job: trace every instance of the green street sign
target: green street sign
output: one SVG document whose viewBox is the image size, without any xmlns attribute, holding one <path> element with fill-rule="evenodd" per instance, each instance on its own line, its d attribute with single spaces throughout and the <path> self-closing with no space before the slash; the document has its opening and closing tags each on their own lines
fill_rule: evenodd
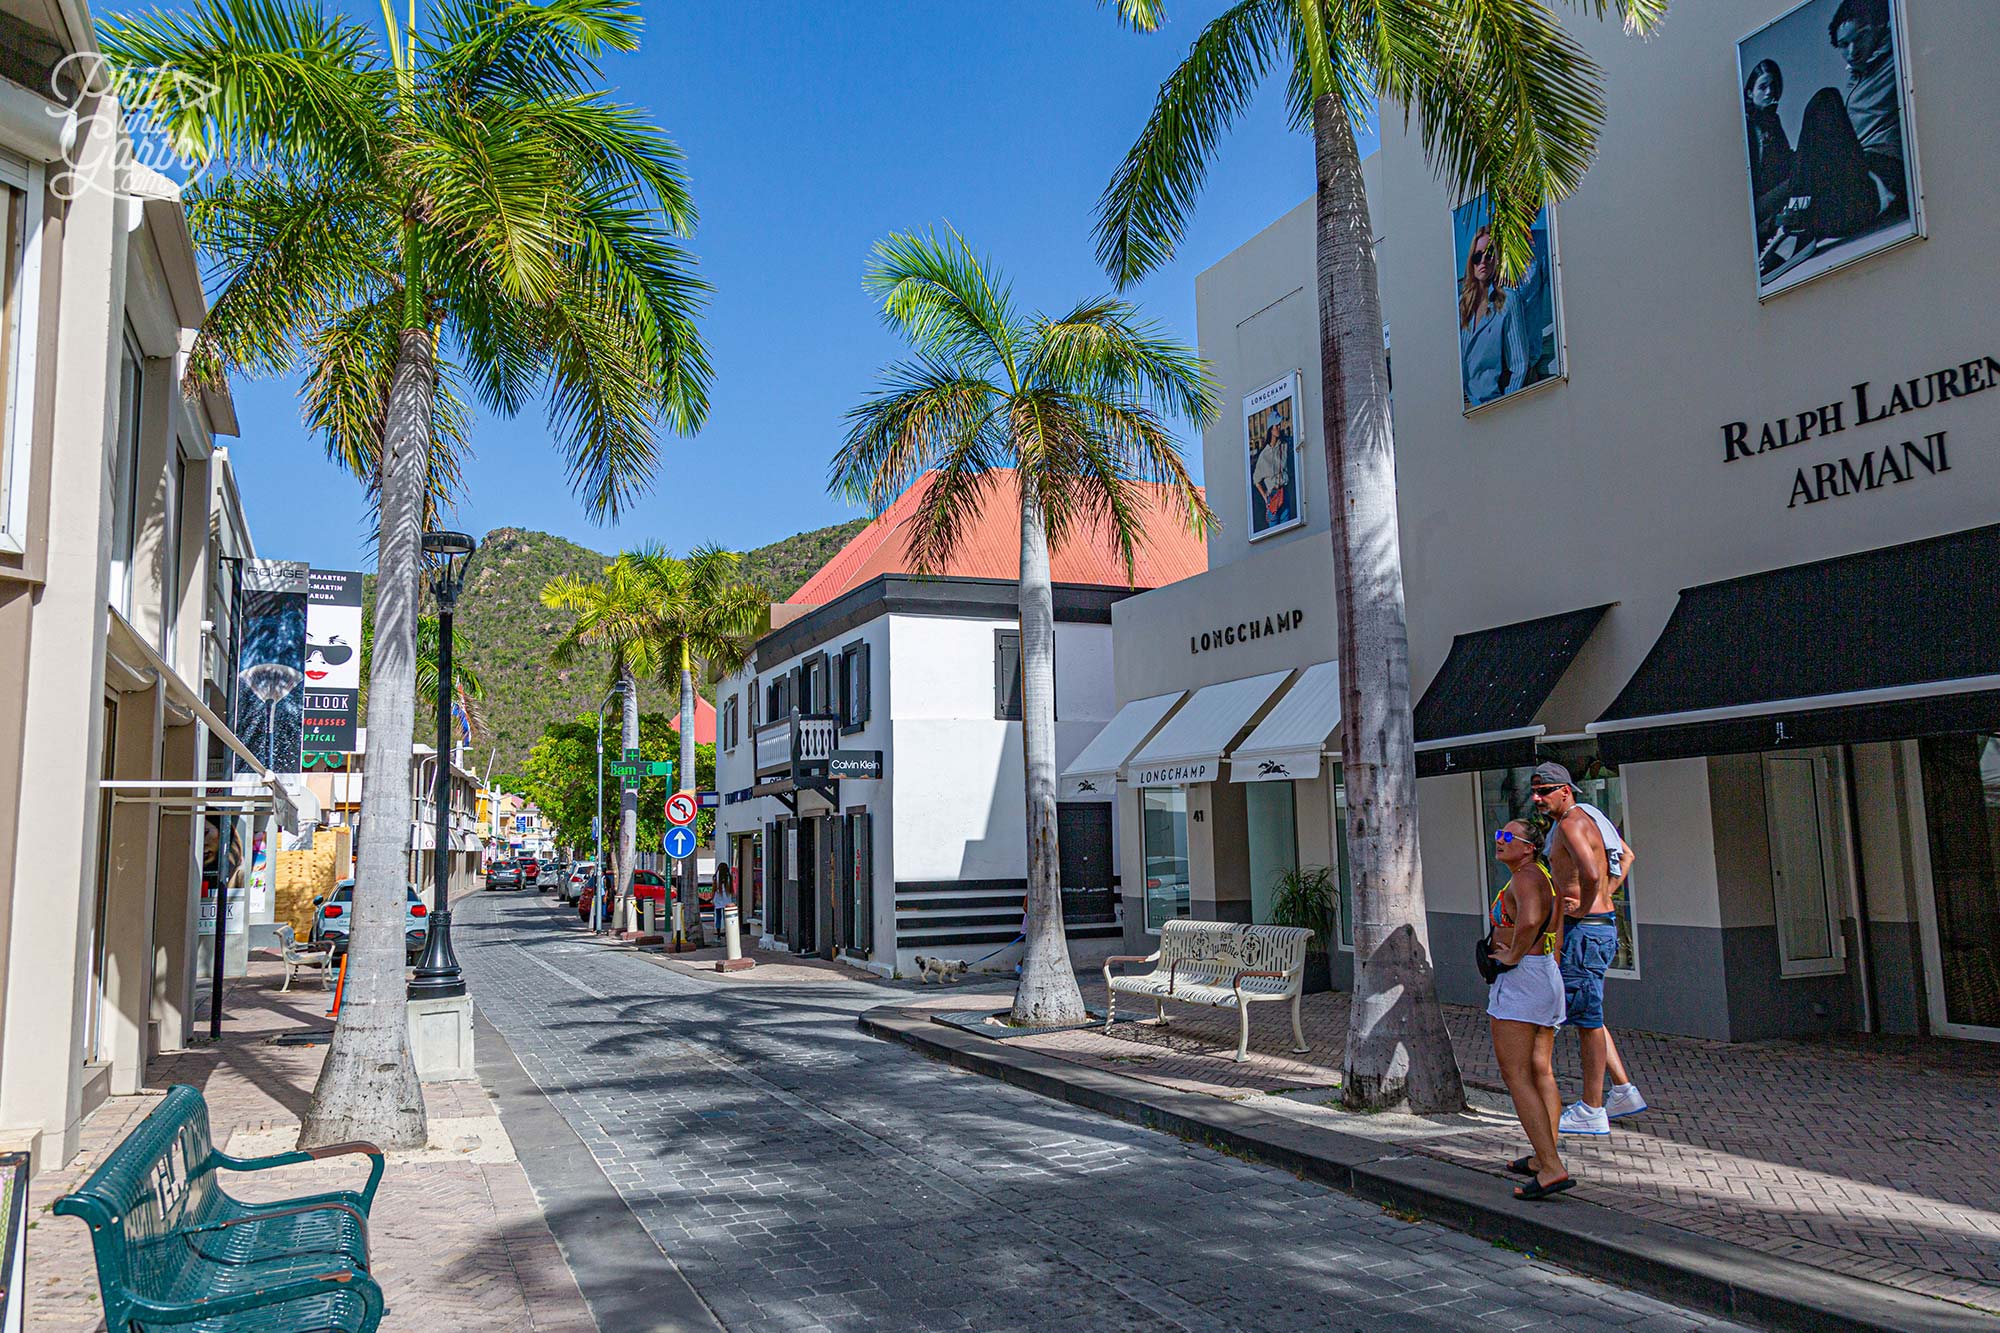
<svg viewBox="0 0 2000 1333">
<path fill-rule="evenodd" d="M 641 765 L 643 775 L 649 777 L 664 776 L 670 778 L 674 770 L 673 761 L 647 761 Z"/>
<path fill-rule="evenodd" d="M 636 778 L 640 771 L 640 765 L 636 763 L 613 763 L 607 766 L 610 773 L 614 776 L 624 778 Z"/>
<path fill-rule="evenodd" d="M 633 780 L 643 777 L 671 777 L 674 764 L 670 761 L 634 761 L 614 762 L 606 766 L 610 775 L 629 780 Z"/>
</svg>

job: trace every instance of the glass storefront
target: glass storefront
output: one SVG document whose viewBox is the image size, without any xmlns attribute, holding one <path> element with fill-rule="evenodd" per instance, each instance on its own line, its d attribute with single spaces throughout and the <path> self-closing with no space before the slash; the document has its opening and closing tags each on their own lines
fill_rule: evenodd
<svg viewBox="0 0 2000 1333">
<path fill-rule="evenodd" d="M 1954 1025 L 2000 1031 L 2000 735 L 1984 734 L 1925 738 L 1918 742 L 1936 918 L 1936 943 L 1945 1021 Z"/>
<path fill-rule="evenodd" d="M 1270 924 L 1272 904 L 1277 895 L 1279 879 L 1298 868 L 1295 792 L 1291 781 L 1267 781 L 1244 784 L 1246 831 L 1253 923 Z"/>
<path fill-rule="evenodd" d="M 1156 934 L 1168 919 L 1190 916 L 1190 896 L 1187 795 L 1183 787 L 1141 788 L 1140 797 L 1145 878 L 1145 929 Z"/>
<path fill-rule="evenodd" d="M 1479 776 L 1483 847 L 1486 858 L 1489 902 L 1506 884 L 1511 874 L 1492 853 L 1497 832 L 1509 821 L 1529 817 L 1535 813 L 1529 790 L 1532 767 L 1482 771 Z M 1575 776 L 1580 799 L 1602 811 L 1621 832 L 1627 826 L 1622 778 L 1613 770 L 1594 760 L 1588 763 L 1573 760 L 1567 764 Z M 1618 951 L 1607 975 L 1635 979 L 1639 978 L 1639 960 L 1631 901 L 1632 886 L 1629 877 L 1615 892 L 1613 900 L 1618 936 Z"/>
</svg>

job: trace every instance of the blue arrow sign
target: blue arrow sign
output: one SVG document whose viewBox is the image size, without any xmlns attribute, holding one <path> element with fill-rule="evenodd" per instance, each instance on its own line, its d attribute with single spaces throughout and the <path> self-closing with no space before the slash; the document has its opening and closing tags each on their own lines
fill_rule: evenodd
<svg viewBox="0 0 2000 1333">
<path fill-rule="evenodd" d="M 664 841 L 664 849 L 668 857 L 677 860 L 683 860 L 693 855 L 696 847 L 696 836 L 691 826 L 675 825 L 668 828 Z"/>
</svg>

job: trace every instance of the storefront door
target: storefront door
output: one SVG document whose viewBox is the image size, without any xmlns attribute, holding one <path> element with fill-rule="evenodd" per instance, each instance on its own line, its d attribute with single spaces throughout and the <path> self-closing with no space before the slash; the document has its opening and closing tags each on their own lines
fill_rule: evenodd
<svg viewBox="0 0 2000 1333">
<path fill-rule="evenodd" d="M 1930 895 L 1922 916 L 1932 1026 L 1944 1035 L 2000 1041 L 2000 735 L 1980 734 L 1928 738 L 1917 743 L 1930 865 Z"/>
</svg>

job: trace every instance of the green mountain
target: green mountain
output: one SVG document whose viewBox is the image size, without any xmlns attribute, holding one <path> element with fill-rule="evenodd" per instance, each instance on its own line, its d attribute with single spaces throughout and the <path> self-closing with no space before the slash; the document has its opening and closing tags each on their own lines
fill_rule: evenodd
<svg viewBox="0 0 2000 1333">
<path fill-rule="evenodd" d="M 604 695 L 609 680 L 608 661 L 558 669 L 548 655 L 566 627 L 566 616 L 541 606 L 540 588 L 559 575 L 595 577 L 611 558 L 554 535 L 502 527 L 485 535 L 456 611 L 456 652 L 477 672 L 485 686 L 484 713 L 489 737 L 472 749 L 477 768 L 484 773 L 490 749 L 495 773 L 514 772 L 548 723 L 589 715 Z M 791 594 L 867 522 L 864 518 L 798 534 L 745 553 L 742 570 L 780 601 Z M 641 684 L 641 710 L 667 712 L 676 706 L 664 689 Z M 430 704 L 420 704 L 418 735 L 428 740 L 435 724 Z M 372 617 L 373 576 L 368 577 L 364 594 Z"/>
</svg>

